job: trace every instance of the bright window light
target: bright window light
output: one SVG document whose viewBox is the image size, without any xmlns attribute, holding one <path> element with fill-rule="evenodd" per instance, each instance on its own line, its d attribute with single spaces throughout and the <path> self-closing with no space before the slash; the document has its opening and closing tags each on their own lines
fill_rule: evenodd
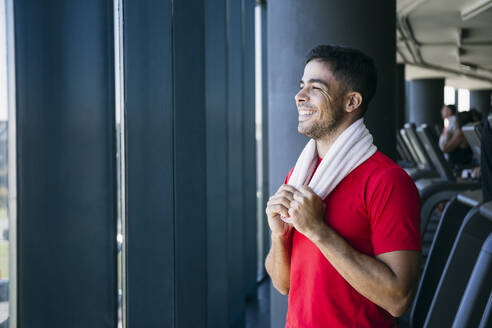
<svg viewBox="0 0 492 328">
<path fill-rule="evenodd" d="M 454 105 L 456 104 L 455 95 L 455 88 L 450 86 L 445 86 L 444 89 L 444 103 L 447 105 Z"/>
<path fill-rule="evenodd" d="M 468 89 L 458 89 L 458 111 L 460 112 L 464 111 L 468 111 L 470 107 L 470 94 Z"/>
</svg>

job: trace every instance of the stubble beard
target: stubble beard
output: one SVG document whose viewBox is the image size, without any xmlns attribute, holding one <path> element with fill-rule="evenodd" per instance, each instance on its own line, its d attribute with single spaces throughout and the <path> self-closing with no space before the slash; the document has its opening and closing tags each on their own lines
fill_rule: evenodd
<svg viewBox="0 0 492 328">
<path fill-rule="evenodd" d="M 318 121 L 314 122 L 308 130 L 300 132 L 310 138 L 317 140 L 332 134 L 336 132 L 342 121 L 344 116 L 344 112 L 341 107 L 337 106 L 335 110 L 334 110 L 330 119 L 322 121 Z"/>
</svg>

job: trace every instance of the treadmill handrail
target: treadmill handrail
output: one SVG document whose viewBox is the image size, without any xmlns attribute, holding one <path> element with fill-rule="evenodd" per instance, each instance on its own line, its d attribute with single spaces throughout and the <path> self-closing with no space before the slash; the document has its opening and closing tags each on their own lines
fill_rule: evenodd
<svg viewBox="0 0 492 328">
<path fill-rule="evenodd" d="M 481 124 L 478 122 L 474 123 L 470 123 L 463 126 L 462 129 L 464 136 L 473 152 L 476 158 L 480 159 L 481 153 L 481 138 L 480 133 L 477 127 L 480 127 Z"/>
<path fill-rule="evenodd" d="M 416 131 L 416 127 L 414 123 L 405 123 L 404 128 L 410 141 L 413 145 L 415 149 L 418 156 L 425 167 L 430 169 L 434 169 L 433 164 L 430 159 L 426 150 L 417 136 Z"/>
<path fill-rule="evenodd" d="M 418 167 L 422 169 L 424 168 L 424 164 L 421 162 L 419 157 L 418 157 L 416 152 L 413 146 L 408 137 L 407 133 L 404 129 L 400 129 L 400 134 L 407 147 L 410 152 L 411 156 L 412 156 L 414 161 L 417 165 Z"/>
<path fill-rule="evenodd" d="M 417 133 L 423 144 L 428 154 L 442 179 L 449 181 L 455 181 L 456 179 L 443 154 L 439 148 L 436 142 L 430 133 L 429 127 L 425 123 L 417 129 Z"/>
</svg>

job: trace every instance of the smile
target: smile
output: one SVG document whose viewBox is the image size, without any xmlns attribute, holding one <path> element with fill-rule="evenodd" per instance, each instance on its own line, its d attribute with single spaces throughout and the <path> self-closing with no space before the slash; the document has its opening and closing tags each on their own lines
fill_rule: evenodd
<svg viewBox="0 0 492 328">
<path fill-rule="evenodd" d="M 299 115 L 298 120 L 301 121 L 305 121 L 311 118 L 311 116 L 317 111 L 307 110 L 300 110 L 298 111 Z"/>
<path fill-rule="evenodd" d="M 314 111 L 310 111 L 302 110 L 303 111 L 299 111 L 299 115 L 310 115 L 314 113 Z"/>
</svg>

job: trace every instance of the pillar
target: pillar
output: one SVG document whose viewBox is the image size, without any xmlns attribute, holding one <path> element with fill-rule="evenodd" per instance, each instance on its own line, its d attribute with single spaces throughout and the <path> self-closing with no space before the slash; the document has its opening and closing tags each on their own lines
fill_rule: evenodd
<svg viewBox="0 0 492 328">
<path fill-rule="evenodd" d="M 406 87 L 405 78 L 405 64 L 400 63 L 396 65 L 395 76 L 395 127 L 396 131 L 402 128 L 405 122 L 405 99 L 406 101 L 405 92 Z"/>
<path fill-rule="evenodd" d="M 479 111 L 485 116 L 488 116 L 492 101 L 491 97 L 492 95 L 492 91 L 491 89 L 487 89 L 485 90 L 470 90 L 470 108 L 475 108 Z"/>
<path fill-rule="evenodd" d="M 369 107 L 366 117 L 366 124 L 374 137 L 374 141 L 380 150 L 392 157 L 396 154 L 394 95 L 395 65 L 395 2 L 371 2 L 360 0 L 334 1 L 318 0 L 306 2 L 291 0 L 270 0 L 268 4 L 268 58 L 269 102 L 268 106 L 269 156 L 269 191 L 272 195 L 283 182 L 288 171 L 292 168 L 302 149 L 308 140 L 297 133 L 297 112 L 293 96 L 298 92 L 299 81 L 303 73 L 305 56 L 310 49 L 319 44 L 330 44 L 343 45 L 357 48 L 374 58 L 379 74 L 377 92 Z M 271 295 L 271 328 L 284 327 L 287 299 L 272 288 Z M 349 21 L 351 28 L 346 28 Z"/>
<path fill-rule="evenodd" d="M 410 81 L 409 88 L 409 114 L 408 112 L 409 121 L 418 125 L 427 124 L 430 126 L 441 125 L 441 114 L 440 110 L 444 102 L 444 78 L 435 78 L 433 79 L 418 79 Z"/>
<path fill-rule="evenodd" d="M 455 104 L 456 109 L 458 109 L 459 101 L 459 88 L 455 88 L 455 101 L 454 106 Z"/>
</svg>

